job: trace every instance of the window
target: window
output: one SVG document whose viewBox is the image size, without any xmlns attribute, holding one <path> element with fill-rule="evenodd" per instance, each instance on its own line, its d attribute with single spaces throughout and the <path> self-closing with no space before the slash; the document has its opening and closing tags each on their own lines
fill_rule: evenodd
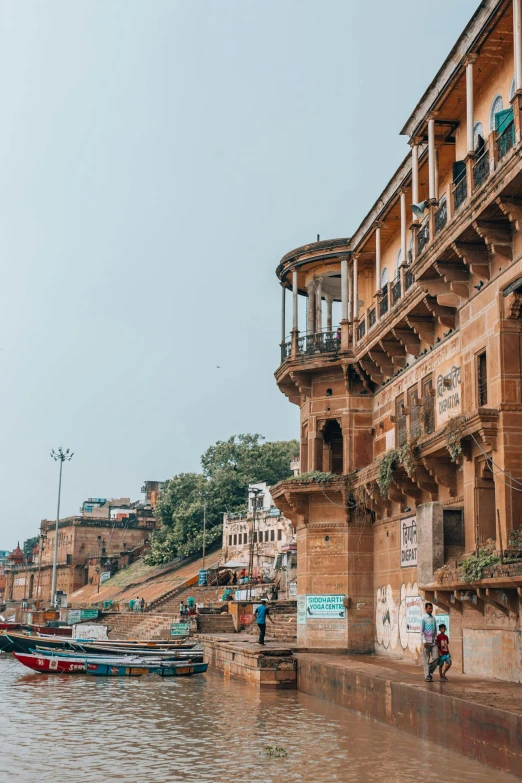
<svg viewBox="0 0 522 783">
<path fill-rule="evenodd" d="M 423 418 L 424 434 L 431 434 L 434 432 L 435 424 L 435 400 L 433 392 L 433 387 L 432 378 L 430 377 L 424 379 L 422 383 L 423 397 Z"/>
<path fill-rule="evenodd" d="M 478 403 L 479 407 L 486 406 L 488 401 L 487 388 L 487 364 L 486 353 L 485 351 L 479 355 L 477 359 L 477 379 Z"/>
<path fill-rule="evenodd" d="M 269 538 L 269 532 L 267 529 L 265 532 L 265 542 L 268 542 Z"/>
<path fill-rule="evenodd" d="M 282 540 L 282 530 L 280 529 L 278 529 L 277 534 L 277 540 L 280 541 Z"/>
<path fill-rule="evenodd" d="M 381 289 L 383 289 L 387 286 L 388 282 L 388 271 L 386 267 L 382 269 L 381 276 Z"/>
<path fill-rule="evenodd" d="M 258 539 L 258 533 L 256 530 L 254 533 L 254 543 L 257 543 Z"/>
<path fill-rule="evenodd" d="M 232 544 L 232 535 L 229 535 L 228 538 L 228 545 L 231 546 Z"/>
<path fill-rule="evenodd" d="M 233 541 L 234 545 L 238 544 L 237 543 L 237 534 L 234 534 Z"/>
<path fill-rule="evenodd" d="M 402 395 L 396 401 L 396 409 L 397 431 L 397 442 L 399 447 L 403 445 L 407 442 L 407 419 L 404 410 L 404 399 Z"/>
<path fill-rule="evenodd" d="M 417 384 L 408 390 L 408 403 L 410 418 L 410 434 L 412 438 L 418 438 L 421 434 L 421 408 L 419 404 L 417 386 Z"/>
<path fill-rule="evenodd" d="M 476 122 L 474 126 L 473 137 L 473 146 L 475 151 L 479 151 L 483 147 L 485 142 L 483 126 L 481 122 Z"/>
<path fill-rule="evenodd" d="M 497 95 L 494 99 L 491 106 L 489 123 L 490 131 L 494 131 L 496 126 L 495 123 L 495 115 L 499 112 L 503 110 L 503 100 L 501 95 Z"/>
<path fill-rule="evenodd" d="M 270 532 L 270 539 L 271 541 L 275 541 L 275 531 L 273 528 Z"/>
</svg>

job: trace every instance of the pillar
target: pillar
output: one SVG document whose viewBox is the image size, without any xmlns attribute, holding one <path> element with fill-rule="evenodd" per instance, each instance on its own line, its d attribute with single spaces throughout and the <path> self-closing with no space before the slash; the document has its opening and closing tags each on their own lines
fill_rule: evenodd
<svg viewBox="0 0 522 783">
<path fill-rule="evenodd" d="M 437 197 L 436 190 L 436 161 L 435 138 L 435 115 L 433 114 L 428 115 L 428 155 L 429 177 L 429 200 L 432 202 L 436 201 Z"/>
<path fill-rule="evenodd" d="M 342 257 L 341 260 L 341 346 L 342 350 L 349 350 L 349 331 L 350 309 L 350 291 L 349 280 L 348 257 Z"/>
<path fill-rule="evenodd" d="M 293 270 L 292 275 L 292 290 L 293 312 L 293 330 L 298 330 L 298 285 L 297 270 Z"/>
<path fill-rule="evenodd" d="M 433 583 L 435 579 L 434 575 L 436 571 L 444 565 L 443 505 L 435 501 L 417 506 L 416 511 L 417 539 L 417 574 L 419 586 Z"/>
<path fill-rule="evenodd" d="M 522 90 L 522 0 L 513 0 L 513 19 L 514 41 L 514 62 L 515 84 L 515 93 L 520 90 Z"/>
<path fill-rule="evenodd" d="M 419 202 L 419 137 L 412 137 L 410 143 L 412 151 L 412 190 L 411 194 L 412 200 L 412 204 L 418 204 Z M 417 222 L 417 216 L 413 215 L 414 222 Z"/>
<path fill-rule="evenodd" d="M 320 279 L 317 284 L 316 291 L 316 305 L 315 330 L 321 333 L 323 324 L 322 323 L 322 282 Z"/>
<path fill-rule="evenodd" d="M 400 189 L 400 208 L 401 230 L 401 248 L 402 264 L 407 264 L 407 228 L 408 230 L 407 221 L 406 194 L 406 190 Z"/>
<path fill-rule="evenodd" d="M 355 322 L 358 318 L 358 256 L 353 254 L 353 319 Z"/>
<path fill-rule="evenodd" d="M 326 327 L 328 332 L 332 332 L 332 319 L 333 301 L 333 297 L 330 293 L 325 295 L 326 309 Z"/>
<path fill-rule="evenodd" d="M 307 333 L 315 333 L 315 290 L 316 288 L 315 279 L 308 284 L 307 289 Z"/>
<path fill-rule="evenodd" d="M 474 152 L 474 102 L 473 79 L 473 65 L 476 61 L 478 55 L 468 55 L 464 62 L 466 70 L 466 112 L 467 134 L 467 154 L 471 156 Z"/>
<path fill-rule="evenodd" d="M 281 341 L 284 345 L 286 334 L 286 317 L 285 306 L 286 302 L 285 301 L 286 288 L 283 284 L 282 289 L 282 301 L 281 322 L 282 334 Z"/>
<path fill-rule="evenodd" d="M 381 286 L 381 232 L 382 222 L 379 221 L 375 223 L 375 242 L 376 246 L 375 265 L 375 306 L 376 320 L 379 320 L 380 315 L 379 310 L 380 299 L 379 297 Z"/>
</svg>

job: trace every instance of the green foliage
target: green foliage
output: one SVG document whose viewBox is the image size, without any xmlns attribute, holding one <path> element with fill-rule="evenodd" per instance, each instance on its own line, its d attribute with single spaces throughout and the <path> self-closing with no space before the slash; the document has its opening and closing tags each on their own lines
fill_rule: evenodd
<svg viewBox="0 0 522 783">
<path fill-rule="evenodd" d="M 492 552 L 482 548 L 476 553 L 474 553 L 462 563 L 461 568 L 463 580 L 467 583 L 471 583 L 482 579 L 483 570 L 500 562 L 500 558 Z"/>
<path fill-rule="evenodd" d="M 285 748 L 281 747 L 265 746 L 266 754 L 269 756 L 280 758 L 281 757 L 287 757 L 287 752 Z"/>
<path fill-rule="evenodd" d="M 155 509 L 155 515 L 162 523 L 162 528 L 151 535 L 151 549 L 145 560 L 148 565 L 157 565 L 166 563 L 178 556 L 184 557 L 198 552 L 202 549 L 203 537 L 203 509 L 205 496 L 207 503 L 207 547 L 220 538 L 222 533 L 222 516 L 224 512 L 236 513 L 244 509 L 249 484 L 266 481 L 270 486 L 289 476 L 291 459 L 300 451 L 297 441 L 263 442 L 262 436 L 255 434 L 232 436 L 226 441 L 220 441 L 206 450 L 201 459 L 203 473 L 181 473 L 166 482 L 159 496 Z"/>
<path fill-rule="evenodd" d="M 456 463 L 460 461 L 462 454 L 462 424 L 460 418 L 454 417 L 448 421 L 445 431 L 445 437 L 446 447 L 450 455 L 451 460 Z"/>
<path fill-rule="evenodd" d="M 309 471 L 294 477 L 290 480 L 294 483 L 305 483 L 314 481 L 318 483 L 329 483 L 339 476 L 335 474 L 330 472 L 324 472 L 315 470 L 313 471 Z"/>
<path fill-rule="evenodd" d="M 509 532 L 508 539 L 508 546 L 517 549 L 522 549 L 522 524 L 517 528 L 515 528 Z"/>
<path fill-rule="evenodd" d="M 402 445 L 397 452 L 398 459 L 405 469 L 408 476 L 412 478 L 419 464 L 418 453 L 419 455 L 418 438 L 412 438 Z"/>
<path fill-rule="evenodd" d="M 379 463 L 379 472 L 377 482 L 382 496 L 386 498 L 393 475 L 393 469 L 399 457 L 399 452 L 395 450 L 390 450 L 384 454 Z"/>
<path fill-rule="evenodd" d="M 24 541 L 22 549 L 23 549 L 24 557 L 27 559 L 31 559 L 34 546 L 39 545 L 39 535 L 29 538 L 25 541 Z"/>
</svg>

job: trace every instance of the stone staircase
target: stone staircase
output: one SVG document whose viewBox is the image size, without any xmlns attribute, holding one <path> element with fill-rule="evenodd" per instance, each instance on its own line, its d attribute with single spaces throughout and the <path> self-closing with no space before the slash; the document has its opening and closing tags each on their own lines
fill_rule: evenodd
<svg viewBox="0 0 522 783">
<path fill-rule="evenodd" d="M 297 606 L 295 601 L 278 601 L 270 605 L 270 615 L 272 618 L 273 624 L 268 619 L 266 636 L 267 640 L 283 643 L 295 644 L 297 640 Z M 247 633 L 254 635 L 258 634 L 257 624 L 254 622 L 246 629 Z"/>
<path fill-rule="evenodd" d="M 155 604 L 154 609 L 155 613 L 171 613 L 177 616 L 179 613 L 179 607 L 182 600 L 186 606 L 189 597 L 195 598 L 195 604 L 202 603 L 206 605 L 213 604 L 222 604 L 221 598 L 226 588 L 222 586 L 218 587 L 199 587 L 195 585 L 191 587 L 181 586 L 172 594 Z"/>
<path fill-rule="evenodd" d="M 191 582 L 193 591 L 198 589 L 197 582 L 198 574 L 203 565 L 203 559 L 199 558 L 177 568 L 170 581 L 171 585 L 170 589 L 166 590 L 159 596 L 147 602 L 146 612 L 162 613 L 169 612 L 179 613 L 180 594 L 184 593 L 188 596 L 193 594 L 188 588 L 187 582 Z M 210 568 L 218 564 L 222 556 L 222 551 L 219 549 L 206 557 L 205 567 Z"/>
<path fill-rule="evenodd" d="M 141 640 L 160 639 L 170 639 L 170 627 L 172 622 L 175 618 L 171 615 L 163 614 L 144 614 L 122 613 L 115 613 L 113 614 L 103 614 L 99 620 L 99 623 L 108 627 L 108 635 L 109 639 L 137 639 Z"/>
<path fill-rule="evenodd" d="M 223 613 L 218 615 L 198 615 L 197 617 L 198 633 L 205 634 L 230 634 L 235 632 L 232 616 L 226 613 Z"/>
</svg>

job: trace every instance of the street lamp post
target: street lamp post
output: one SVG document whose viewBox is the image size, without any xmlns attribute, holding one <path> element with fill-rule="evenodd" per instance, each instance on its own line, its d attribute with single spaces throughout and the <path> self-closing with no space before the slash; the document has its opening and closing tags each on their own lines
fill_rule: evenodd
<svg viewBox="0 0 522 783">
<path fill-rule="evenodd" d="M 252 526 L 249 557 L 247 599 L 250 600 L 251 596 L 251 585 L 253 568 L 256 528 L 256 516 L 258 495 L 262 493 L 262 489 L 249 486 L 247 497 L 247 514 L 248 512 L 248 500 L 251 493 L 253 496 L 253 503 Z"/>
<path fill-rule="evenodd" d="M 60 509 L 61 492 L 62 474 L 62 470 L 64 461 L 69 461 L 73 458 L 73 453 L 69 453 L 71 449 L 67 449 L 64 453 L 62 447 L 59 447 L 58 451 L 52 450 L 50 455 L 55 461 L 59 461 L 60 465 L 59 470 L 59 482 L 58 493 L 57 510 L 55 532 L 54 550 L 51 593 L 51 599 L 53 606 L 56 606 L 56 590 L 57 570 L 58 536 Z"/>
</svg>

